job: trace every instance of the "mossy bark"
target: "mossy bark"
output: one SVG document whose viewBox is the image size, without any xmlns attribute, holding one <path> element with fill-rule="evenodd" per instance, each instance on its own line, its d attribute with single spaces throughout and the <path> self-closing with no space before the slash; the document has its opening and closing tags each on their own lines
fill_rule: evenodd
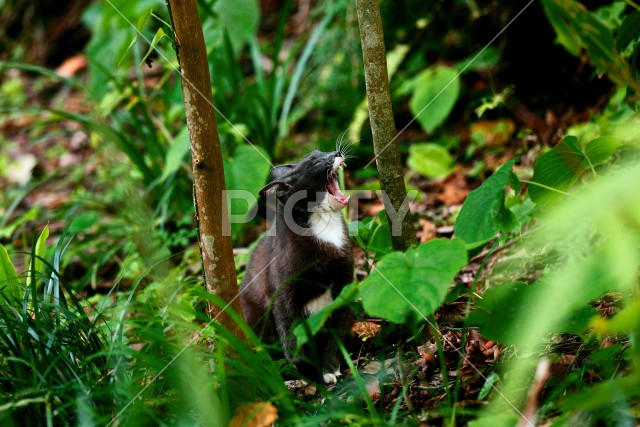
<svg viewBox="0 0 640 427">
<path fill-rule="evenodd" d="M 229 234 L 222 231 L 230 229 L 225 193 L 225 182 L 222 158 L 211 89 L 209 69 L 200 17 L 195 0 L 168 0 L 167 5 L 170 12 L 175 34 L 176 50 L 181 70 L 183 96 L 191 147 L 195 204 L 206 289 L 212 294 L 223 300 L 238 313 L 242 313 L 239 299 L 232 244 Z M 241 330 L 225 311 L 216 305 L 208 303 L 208 315 L 239 336 L 242 336 Z"/>
<path fill-rule="evenodd" d="M 396 139 L 396 129 L 391 105 L 383 31 L 378 0 L 357 0 L 356 5 L 362 45 L 366 86 L 374 148 L 381 188 L 386 195 L 383 200 L 390 223 L 397 224 L 401 220 L 401 226 L 394 227 L 397 231 L 392 233 L 392 242 L 395 250 L 405 250 L 416 242 L 416 235 L 406 199 L 406 192 L 400 154 L 400 149 Z"/>
</svg>

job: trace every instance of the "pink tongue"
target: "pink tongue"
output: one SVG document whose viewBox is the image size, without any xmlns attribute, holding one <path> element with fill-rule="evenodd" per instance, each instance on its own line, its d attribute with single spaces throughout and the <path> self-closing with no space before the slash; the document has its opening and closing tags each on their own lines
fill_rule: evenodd
<svg viewBox="0 0 640 427">
<path fill-rule="evenodd" d="M 334 178 L 329 182 L 328 187 L 329 192 L 341 203 L 343 204 L 347 204 L 348 203 L 348 199 L 340 190 L 336 179 Z"/>
</svg>

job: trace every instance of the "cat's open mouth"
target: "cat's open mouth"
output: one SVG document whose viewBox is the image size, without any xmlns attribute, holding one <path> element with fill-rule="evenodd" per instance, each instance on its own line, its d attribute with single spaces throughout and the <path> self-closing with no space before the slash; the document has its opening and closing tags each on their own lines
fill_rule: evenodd
<svg viewBox="0 0 640 427">
<path fill-rule="evenodd" d="M 345 166 L 344 158 L 340 156 L 335 157 L 333 166 L 328 178 L 327 187 L 327 191 L 333 199 L 341 205 L 344 206 L 348 204 L 349 197 L 344 194 L 340 189 L 337 177 L 337 172 L 341 167 Z"/>
</svg>

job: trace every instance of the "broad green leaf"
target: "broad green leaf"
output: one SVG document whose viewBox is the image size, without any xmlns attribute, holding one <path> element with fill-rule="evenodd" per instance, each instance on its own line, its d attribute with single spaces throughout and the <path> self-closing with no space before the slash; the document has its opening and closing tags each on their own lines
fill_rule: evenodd
<svg viewBox="0 0 640 427">
<path fill-rule="evenodd" d="M 482 71 L 488 70 L 496 66 L 500 58 L 501 53 L 499 49 L 490 46 L 475 54 L 461 61 L 456 67 L 457 70 L 461 72 Z"/>
<path fill-rule="evenodd" d="M 347 306 L 356 300 L 358 296 L 358 287 L 354 284 L 350 284 L 345 287 L 332 303 L 324 307 L 305 321 L 308 324 L 306 329 L 305 325 L 301 324 L 295 327 L 294 334 L 297 339 L 298 348 L 302 346 L 308 341 L 309 337 L 307 333 L 307 328 L 312 335 L 315 335 L 321 328 L 333 312 L 340 308 Z"/>
<path fill-rule="evenodd" d="M 575 136 L 569 135 L 564 138 L 556 147 L 541 156 L 536 163 L 534 167 L 534 173 L 532 181 L 542 185 L 529 185 L 529 197 L 537 204 L 558 200 L 561 194 L 571 187 L 579 178 L 589 166 L 589 163 L 582 151 Z M 548 187 L 559 191 L 554 191 L 544 187 Z"/>
<path fill-rule="evenodd" d="M 536 163 L 532 181 L 540 185 L 530 185 L 529 192 L 531 199 L 537 204 L 542 204 L 556 200 L 567 190 L 576 183 L 587 170 L 607 161 L 619 145 L 618 139 L 610 136 L 605 136 L 597 138 L 588 143 L 584 149 L 580 145 L 576 136 L 568 135 L 556 147 L 541 156 Z"/>
<path fill-rule="evenodd" d="M 626 16 L 617 32 L 616 43 L 616 47 L 619 51 L 623 51 L 629 43 L 640 39 L 640 10 L 636 10 Z"/>
<path fill-rule="evenodd" d="M 376 268 L 359 286 L 359 292 L 365 311 L 372 316 L 377 316 L 395 323 L 403 323 L 413 319 L 422 319 L 432 314 L 444 301 L 450 285 L 458 271 L 467 263 L 467 253 L 463 243 L 459 240 L 435 239 L 427 243 L 403 252 L 394 252 L 387 255 L 377 264 Z"/>
<path fill-rule="evenodd" d="M 0 245 L 0 289 L 6 297 L 20 299 L 21 294 L 20 280 L 4 246 Z"/>
<path fill-rule="evenodd" d="M 429 178 L 443 178 L 449 175 L 453 170 L 455 166 L 454 160 L 449 153 L 447 149 L 438 144 L 432 143 L 421 143 L 417 144 L 412 144 L 409 149 L 409 155 L 407 162 L 409 167 L 417 171 L 422 175 Z"/>
<path fill-rule="evenodd" d="M 376 254 L 375 258 L 377 259 L 393 251 L 391 236 L 388 224 L 386 223 L 378 224 L 371 231 L 366 249 Z"/>
<path fill-rule="evenodd" d="M 97 223 L 100 217 L 100 214 L 93 212 L 86 212 L 78 215 L 74 217 L 69 227 L 69 232 L 74 234 L 82 232 Z"/>
<path fill-rule="evenodd" d="M 258 199 L 258 193 L 265 183 L 271 167 L 269 158 L 265 151 L 260 147 L 243 144 L 237 147 L 232 158 L 224 160 L 224 166 L 225 178 L 227 190 L 241 190 L 248 193 L 244 194 L 251 200 L 247 200 L 237 197 L 232 197 L 233 195 L 229 192 L 229 213 L 237 218 L 238 216 L 248 218 L 247 215 Z M 234 236 L 244 227 L 245 220 L 241 218 L 240 222 L 232 223 L 232 232 Z"/>
<path fill-rule="evenodd" d="M 513 214 L 505 206 L 505 188 L 508 184 L 518 192 L 520 187 L 518 178 L 512 172 L 514 161 L 509 161 L 484 182 L 480 187 L 468 195 L 455 222 L 454 229 L 454 235 L 463 240 L 471 247 L 476 247 L 492 239 L 499 231 L 508 227 L 513 220 Z"/>
<path fill-rule="evenodd" d="M 607 161 L 618 147 L 619 147 L 620 143 L 619 139 L 611 136 L 603 136 L 594 139 L 587 144 L 585 148 L 585 154 L 591 164 L 594 166 L 601 164 Z"/>
<path fill-rule="evenodd" d="M 452 68 L 444 66 L 434 66 L 425 70 L 413 79 L 414 85 L 414 91 L 409 104 L 412 113 L 427 133 L 431 133 L 446 120 L 453 108 L 458 98 L 460 90 L 460 79 L 456 70 Z"/>
<path fill-rule="evenodd" d="M 219 24 L 223 25 L 229 37 L 235 55 L 238 55 L 244 46 L 249 40 L 251 35 L 255 34 L 258 28 L 260 17 L 260 8 L 257 0 L 218 0 L 215 4 L 214 9 L 219 18 Z"/>
<path fill-rule="evenodd" d="M 369 253 L 375 254 L 375 259 L 378 259 L 387 254 L 393 251 L 391 239 L 391 234 L 389 229 L 385 212 L 381 211 L 376 218 L 366 217 L 361 221 L 355 221 L 349 224 L 350 235 L 354 236 L 359 246 Z"/>
</svg>

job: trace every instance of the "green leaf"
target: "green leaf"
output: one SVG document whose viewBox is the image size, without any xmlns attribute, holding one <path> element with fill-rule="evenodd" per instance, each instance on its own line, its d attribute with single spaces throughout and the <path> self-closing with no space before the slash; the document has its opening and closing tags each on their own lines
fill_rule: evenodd
<svg viewBox="0 0 640 427">
<path fill-rule="evenodd" d="M 616 68 L 620 65 L 625 65 L 624 61 L 620 61 L 614 46 L 614 40 L 611 30 L 599 19 L 593 14 L 579 8 L 575 16 L 576 23 L 579 30 L 581 30 L 581 36 L 591 60 L 598 70 L 602 73 L 609 71 L 617 72 Z"/>
<path fill-rule="evenodd" d="M 87 7 L 83 14 L 83 24 L 92 30 L 91 40 L 86 47 L 85 51 L 89 59 L 90 78 L 88 88 L 90 95 L 95 101 L 99 101 L 113 90 L 112 80 L 119 75 L 126 74 L 129 68 L 118 67 L 118 60 L 123 58 L 123 53 L 131 43 L 132 32 L 136 32 L 128 22 L 136 22 L 153 8 L 164 7 L 164 3 L 157 0 L 141 0 L 133 2 L 122 0 L 115 0 L 111 2 L 97 2 Z"/>
<path fill-rule="evenodd" d="M 365 311 L 372 316 L 377 316 L 395 323 L 403 323 L 411 319 L 421 319 L 432 314 L 444 301 L 451 283 L 460 269 L 467 263 L 467 253 L 463 243 L 459 240 L 435 239 L 427 243 L 403 252 L 394 252 L 386 256 L 378 263 L 376 268 L 359 286 L 359 291 Z"/>
<path fill-rule="evenodd" d="M 190 150 L 190 141 L 187 127 L 184 127 L 174 139 L 172 144 L 166 152 L 165 161 L 161 179 L 163 182 L 179 169 L 185 157 Z"/>
<path fill-rule="evenodd" d="M 492 372 L 486 379 L 478 395 L 478 400 L 484 400 L 494 388 L 496 383 L 500 382 L 500 377 L 496 372 Z"/>
<path fill-rule="evenodd" d="M 457 70 L 465 73 L 473 71 L 484 71 L 489 70 L 496 66 L 500 58 L 501 53 L 498 48 L 488 47 L 487 48 L 461 61 L 456 67 Z"/>
<path fill-rule="evenodd" d="M 84 231 L 95 224 L 96 224 L 100 217 L 100 214 L 93 212 L 87 212 L 78 215 L 74 217 L 69 227 L 69 233 L 79 233 Z"/>
<path fill-rule="evenodd" d="M 389 229 L 388 223 L 384 222 L 385 223 L 376 224 L 371 231 L 367 244 L 366 249 L 372 253 L 376 254 L 375 258 L 377 259 L 393 251 L 393 248 L 391 238 L 391 233 Z"/>
<path fill-rule="evenodd" d="M 558 40 L 572 55 L 579 56 L 582 47 L 585 48 L 592 63 L 601 74 L 606 72 L 609 78 L 621 85 L 627 85 L 630 78 L 628 67 L 624 59 L 615 49 L 612 31 L 596 14 L 589 11 L 576 1 L 566 0 L 543 0 L 543 6 L 552 25 L 558 36 Z"/>
<path fill-rule="evenodd" d="M 563 7 L 553 0 L 542 0 L 542 4 L 545 12 L 557 36 L 557 42 L 563 46 L 569 53 L 575 56 L 579 56 L 582 45 L 580 37 L 565 18 L 565 13 Z"/>
<path fill-rule="evenodd" d="M 122 62 L 127 56 L 132 47 L 137 43 L 138 33 L 144 30 L 149 19 L 152 13 L 153 12 L 149 11 L 143 14 L 138 20 L 137 24 L 135 28 L 138 31 L 134 31 L 134 36 L 130 43 L 123 53 L 118 61 L 117 66 L 120 66 Z"/>
<path fill-rule="evenodd" d="M 529 186 L 529 197 L 537 204 L 558 200 L 560 193 L 565 191 L 573 185 L 589 166 L 589 163 L 578 144 L 578 140 L 575 136 L 569 135 L 564 138 L 555 148 L 542 155 L 538 160 L 534 168 L 533 181 L 543 186 L 533 185 Z M 545 187 L 559 190 L 557 192 Z"/>
<path fill-rule="evenodd" d="M 594 139 L 583 149 L 578 142 L 577 137 L 570 135 L 564 138 L 556 147 L 541 156 L 536 163 L 532 181 L 541 185 L 530 185 L 529 190 L 529 197 L 537 204 L 542 204 L 557 200 L 561 194 L 574 185 L 587 170 L 608 160 L 619 144 L 618 139 L 610 136 L 605 136 Z"/>
<path fill-rule="evenodd" d="M 19 299 L 21 294 L 20 280 L 4 246 L 0 245 L 0 289 L 5 297 Z M 2 300 L 3 304 L 4 300 Z"/>
<path fill-rule="evenodd" d="M 480 300 L 476 303 L 473 311 L 469 315 L 469 322 L 479 326 L 482 334 L 487 338 L 498 341 L 504 344 L 512 344 L 510 341 L 510 331 L 522 326 L 520 317 L 518 315 L 522 307 L 531 296 L 531 294 L 540 289 L 534 285 L 529 285 L 525 283 L 518 282 L 512 284 L 493 287 L 486 291 Z"/>
<path fill-rule="evenodd" d="M 47 224 L 43 230 L 36 243 L 35 250 L 35 254 L 36 258 L 34 262 L 36 272 L 40 273 L 42 275 L 44 274 L 44 270 L 43 266 L 44 266 L 43 260 L 45 255 L 46 241 L 49 236 L 49 229 Z"/>
<path fill-rule="evenodd" d="M 215 4 L 214 9 L 220 19 L 218 25 L 223 25 L 229 37 L 235 55 L 238 55 L 251 36 L 255 34 L 258 28 L 260 16 L 260 8 L 257 0 L 219 0 Z"/>
<path fill-rule="evenodd" d="M 39 209 L 36 205 L 27 212 L 23 214 L 16 218 L 13 218 L 11 222 L 7 225 L 1 228 L 0 229 L 0 238 L 7 239 L 14 233 L 16 229 L 23 226 L 24 224 L 37 218 L 39 211 Z"/>
<path fill-rule="evenodd" d="M 420 143 L 416 144 L 412 144 L 409 149 L 409 155 L 407 162 L 409 167 L 417 171 L 422 175 L 429 178 L 443 178 L 449 175 L 453 170 L 455 166 L 454 160 L 449 153 L 447 149 L 438 144 L 432 143 Z"/>
<path fill-rule="evenodd" d="M 640 10 L 636 10 L 626 16 L 617 32 L 616 43 L 616 47 L 619 51 L 623 51 L 632 41 L 640 39 Z"/>
<path fill-rule="evenodd" d="M 585 154 L 591 164 L 595 166 L 606 162 L 620 145 L 619 139 L 611 136 L 601 136 L 590 141 L 585 148 Z"/>
<path fill-rule="evenodd" d="M 304 324 L 300 324 L 295 327 L 293 332 L 297 339 L 297 344 L 299 348 L 308 342 L 309 336 L 307 331 L 307 327 L 312 336 L 318 332 L 332 313 L 338 309 L 349 305 L 357 299 L 358 295 L 358 287 L 354 284 L 346 285 L 341 292 L 332 303 L 324 307 L 304 321 L 308 324 L 306 329 Z"/>
<path fill-rule="evenodd" d="M 500 231 L 508 227 L 513 219 L 513 214 L 505 206 L 505 188 L 508 184 L 518 192 L 520 187 L 518 178 L 512 173 L 513 160 L 505 164 L 482 184 L 479 188 L 470 193 L 467 197 L 454 224 L 454 235 L 463 240 L 471 247 L 476 247 L 490 240 Z"/>
<path fill-rule="evenodd" d="M 142 59 L 140 63 L 141 67 L 143 65 L 148 57 L 155 49 L 160 40 L 164 37 L 169 37 L 167 36 L 162 28 L 158 28 L 158 29 L 152 40 L 150 45 L 146 53 Z"/>
<path fill-rule="evenodd" d="M 444 66 L 435 66 L 427 69 L 415 77 L 413 80 L 415 90 L 411 98 L 409 105 L 412 113 L 427 133 L 431 133 L 446 120 L 453 108 L 458 98 L 460 90 L 460 79 L 456 70 L 452 68 Z"/>
<path fill-rule="evenodd" d="M 237 147 L 232 158 L 224 160 L 224 166 L 225 178 L 227 190 L 240 190 L 246 192 L 251 196 L 248 202 L 244 199 L 237 197 L 233 197 L 229 192 L 229 213 L 235 217 L 240 216 L 240 221 L 231 224 L 232 230 L 232 235 L 236 236 L 243 228 L 249 213 L 258 198 L 258 193 L 264 185 L 270 170 L 271 166 L 269 158 L 265 151 L 260 147 L 243 144 Z"/>
</svg>

